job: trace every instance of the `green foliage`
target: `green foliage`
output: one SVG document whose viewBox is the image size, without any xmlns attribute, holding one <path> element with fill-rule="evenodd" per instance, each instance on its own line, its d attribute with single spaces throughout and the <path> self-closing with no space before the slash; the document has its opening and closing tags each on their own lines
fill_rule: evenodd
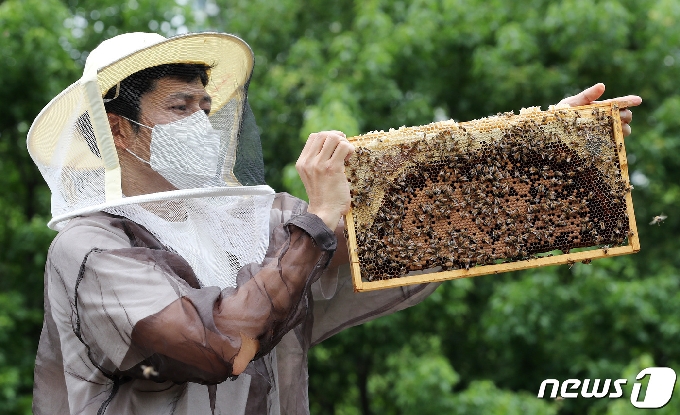
<svg viewBox="0 0 680 415">
<path fill-rule="evenodd" d="M 15 411 L 19 413 L 31 413 L 30 407 L 31 403 L 30 393 L 25 392 L 32 390 L 32 368 L 35 356 L 36 333 L 35 328 L 40 327 L 42 320 L 42 314 L 40 309 L 35 307 L 28 307 L 20 290 L 0 293 L 0 410 L 4 413 Z"/>
<path fill-rule="evenodd" d="M 62 32 L 62 22 L 68 15 L 68 10 L 57 0 L 29 0 L 23 1 L 6 1 L 0 4 L 0 37 L 2 41 L 0 52 L 0 73 L 2 77 L 0 99 L 4 104 L 0 122 L 0 186 L 3 190 L 0 208 L 0 267 L 0 413 L 31 413 L 32 371 L 42 319 L 42 270 L 44 266 L 47 246 L 54 234 L 45 227 L 46 214 L 49 208 L 49 192 L 29 157 L 25 144 L 26 133 L 32 120 L 46 102 L 60 92 L 69 78 L 73 78 L 76 73 L 76 64 L 60 46 L 58 33 Z"/>
<path fill-rule="evenodd" d="M 420 338 L 416 347 L 424 350 L 416 351 L 408 344 L 398 351 L 389 355 L 386 360 L 386 370 L 374 376 L 369 380 L 368 387 L 369 392 L 378 397 L 372 403 L 372 407 L 380 413 L 395 413 L 399 412 L 428 415 L 432 414 L 451 413 L 454 408 L 454 395 L 452 391 L 454 385 L 458 383 L 459 377 L 441 352 L 440 341 L 437 337 Z M 414 390 L 421 391 L 414 395 Z"/>
<path fill-rule="evenodd" d="M 555 405 L 551 405 L 545 401 L 539 400 L 531 393 L 514 393 L 498 389 L 491 381 L 476 381 L 471 383 L 468 389 L 458 395 L 454 401 L 455 409 L 449 413 L 461 415 L 552 415 L 557 413 L 558 407 Z"/>
<path fill-rule="evenodd" d="M 229 2 L 177 0 L 6 0 L 0 3 L 0 100 L 6 104 L 0 118 L 0 214 L 0 388 L 0 413 L 30 413 L 32 366 L 41 325 L 42 269 L 52 232 L 43 227 L 49 216 L 49 192 L 28 156 L 24 137 L 34 117 L 49 100 L 78 78 L 88 51 L 104 39 L 125 31 L 148 30 L 170 35 L 190 30 L 218 30 L 238 34 L 251 44 L 257 60 L 249 98 L 262 132 L 267 178 L 273 187 L 305 197 L 294 164 L 309 133 L 336 128 L 352 135 L 372 130 L 422 124 L 449 117 L 462 121 L 529 106 L 548 106 L 599 81 L 607 83 L 606 97 L 640 94 L 646 102 L 634 111 L 633 135 L 626 142 L 642 250 L 639 254 L 580 264 L 447 282 L 421 305 L 341 333 L 310 351 L 310 399 L 313 414 L 433 413 L 474 414 L 627 414 L 636 411 L 627 399 L 547 401 L 535 398 L 542 379 L 634 377 L 642 368 L 654 365 L 680 368 L 680 284 L 678 248 L 680 188 L 680 95 L 676 84 L 680 78 L 680 4 L 673 0 L 584 0 L 507 2 L 474 0 L 356 1 L 237 0 Z M 664 212 L 670 217 L 659 226 L 647 225 L 653 216 Z M 678 397 L 658 413 L 678 413 Z"/>
</svg>

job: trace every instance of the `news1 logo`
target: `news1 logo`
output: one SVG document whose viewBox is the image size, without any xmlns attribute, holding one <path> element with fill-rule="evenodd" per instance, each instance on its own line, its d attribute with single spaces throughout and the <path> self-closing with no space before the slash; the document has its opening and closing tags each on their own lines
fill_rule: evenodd
<svg viewBox="0 0 680 415">
<path fill-rule="evenodd" d="M 642 384 L 638 382 L 634 382 L 630 400 L 632 405 L 638 408 L 654 409 L 661 408 L 667 404 L 672 397 L 676 381 L 676 374 L 673 369 L 665 367 L 652 367 L 641 370 L 636 377 L 638 381 L 649 375 L 649 379 L 646 390 L 644 399 L 639 401 Z M 547 386 L 552 385 L 550 398 L 557 398 L 558 389 L 562 398 L 577 398 L 579 395 L 584 398 L 619 398 L 623 396 L 622 386 L 627 383 L 627 379 L 605 379 L 600 390 L 600 379 L 594 379 L 591 387 L 591 379 L 586 379 L 582 381 L 578 379 L 568 379 L 561 383 L 555 379 L 546 379 L 541 384 L 537 397 L 543 399 Z M 609 391 L 613 385 L 613 391 Z"/>
</svg>

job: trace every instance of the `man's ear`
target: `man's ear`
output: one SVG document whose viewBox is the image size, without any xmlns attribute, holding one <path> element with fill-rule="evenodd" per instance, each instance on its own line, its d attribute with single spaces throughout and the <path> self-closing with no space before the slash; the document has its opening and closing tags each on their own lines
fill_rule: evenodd
<svg viewBox="0 0 680 415">
<path fill-rule="evenodd" d="M 114 145 L 118 148 L 125 149 L 131 146 L 133 141 L 132 130 L 128 123 L 123 123 L 123 117 L 116 114 L 111 113 L 107 113 L 108 120 L 114 141 Z"/>
</svg>

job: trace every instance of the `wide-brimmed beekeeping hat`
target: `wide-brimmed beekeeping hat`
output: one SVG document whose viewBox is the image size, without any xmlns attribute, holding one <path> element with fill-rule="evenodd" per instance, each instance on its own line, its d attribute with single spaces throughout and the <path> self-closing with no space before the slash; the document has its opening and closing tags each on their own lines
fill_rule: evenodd
<svg viewBox="0 0 680 415">
<path fill-rule="evenodd" d="M 196 33 L 167 38 L 155 33 L 127 33 L 104 41 L 88 55 L 82 77 L 49 102 L 36 118 L 29 131 L 27 139 L 28 151 L 50 187 L 52 194 L 52 219 L 50 226 L 88 210 L 93 210 L 111 203 L 121 203 L 123 196 L 121 188 L 121 168 L 104 106 L 104 95 L 130 75 L 155 66 L 178 63 L 201 64 L 209 66 L 210 80 L 205 88 L 212 100 L 210 116 L 213 125 L 220 124 L 224 132 L 223 147 L 230 149 L 223 154 L 225 183 L 235 186 L 243 184 L 233 173 L 238 148 L 243 147 L 239 140 L 244 122 L 251 125 L 250 130 L 257 129 L 253 121 L 249 122 L 250 111 L 247 102 L 247 88 L 254 65 L 253 53 L 247 43 L 233 35 L 218 33 Z M 258 134 L 255 147 L 260 146 Z M 248 153 L 259 152 L 249 149 Z"/>
<path fill-rule="evenodd" d="M 128 33 L 106 40 L 89 54 L 82 77 L 49 102 L 36 118 L 28 133 L 27 142 L 28 150 L 52 192 L 50 228 L 61 230 L 71 218 L 102 212 L 125 217 L 145 227 L 163 244 L 185 257 L 203 285 L 234 286 L 237 270 L 245 264 L 262 260 L 268 244 L 270 208 L 274 191 L 264 184 L 264 169 L 258 130 L 247 102 L 247 91 L 254 64 L 254 56 L 249 46 L 236 36 L 216 33 L 187 34 L 167 39 L 160 35 L 151 33 Z M 143 70 L 170 64 L 198 64 L 210 69 L 205 91 L 212 98 L 209 119 L 214 137 L 219 134 L 218 164 L 207 167 L 211 180 L 177 188 L 181 190 L 157 191 L 145 175 L 122 169 L 107 114 L 106 102 L 115 103 L 131 94 L 137 97 L 140 111 L 143 92 L 126 89 L 132 75 L 154 79 Z M 122 184 L 132 180 L 148 193 L 124 196 Z M 183 159 L 181 150 L 172 150 L 178 161 Z M 203 163 L 197 162 L 194 168 L 203 168 Z"/>
</svg>

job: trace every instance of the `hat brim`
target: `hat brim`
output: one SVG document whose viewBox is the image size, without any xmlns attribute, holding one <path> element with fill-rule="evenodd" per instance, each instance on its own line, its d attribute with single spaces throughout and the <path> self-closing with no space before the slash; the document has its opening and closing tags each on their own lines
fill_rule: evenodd
<svg viewBox="0 0 680 415">
<path fill-rule="evenodd" d="M 193 33 L 173 37 L 134 52 L 98 70 L 97 79 L 102 96 L 120 81 L 141 70 L 159 65 L 177 63 L 197 63 L 211 66 L 210 79 L 205 91 L 212 97 L 211 112 L 218 111 L 246 86 L 250 79 L 254 63 L 254 57 L 252 51 L 246 42 L 236 36 L 220 33 Z M 66 152 L 70 158 L 79 157 L 81 162 L 72 164 L 84 168 L 102 167 L 101 161 L 90 151 L 84 140 L 77 140 L 70 144 L 80 148 L 57 149 L 61 135 L 75 124 L 75 120 L 89 108 L 82 98 L 81 84 L 79 79 L 47 104 L 34 121 L 28 133 L 27 144 L 29 152 L 36 163 L 50 166 L 55 157 L 59 158 L 58 153 Z M 63 158 L 59 163 L 64 164 Z"/>
<path fill-rule="evenodd" d="M 216 111 L 222 108 L 236 92 L 248 82 L 252 73 L 254 62 L 252 50 L 244 41 L 233 35 L 218 33 L 193 33 L 174 37 L 137 51 L 98 70 L 98 81 L 102 96 L 120 81 L 141 70 L 159 65 L 175 63 L 198 63 L 213 66 L 210 75 L 211 82 L 206 86 L 206 90 L 212 97 L 212 112 Z"/>
</svg>

